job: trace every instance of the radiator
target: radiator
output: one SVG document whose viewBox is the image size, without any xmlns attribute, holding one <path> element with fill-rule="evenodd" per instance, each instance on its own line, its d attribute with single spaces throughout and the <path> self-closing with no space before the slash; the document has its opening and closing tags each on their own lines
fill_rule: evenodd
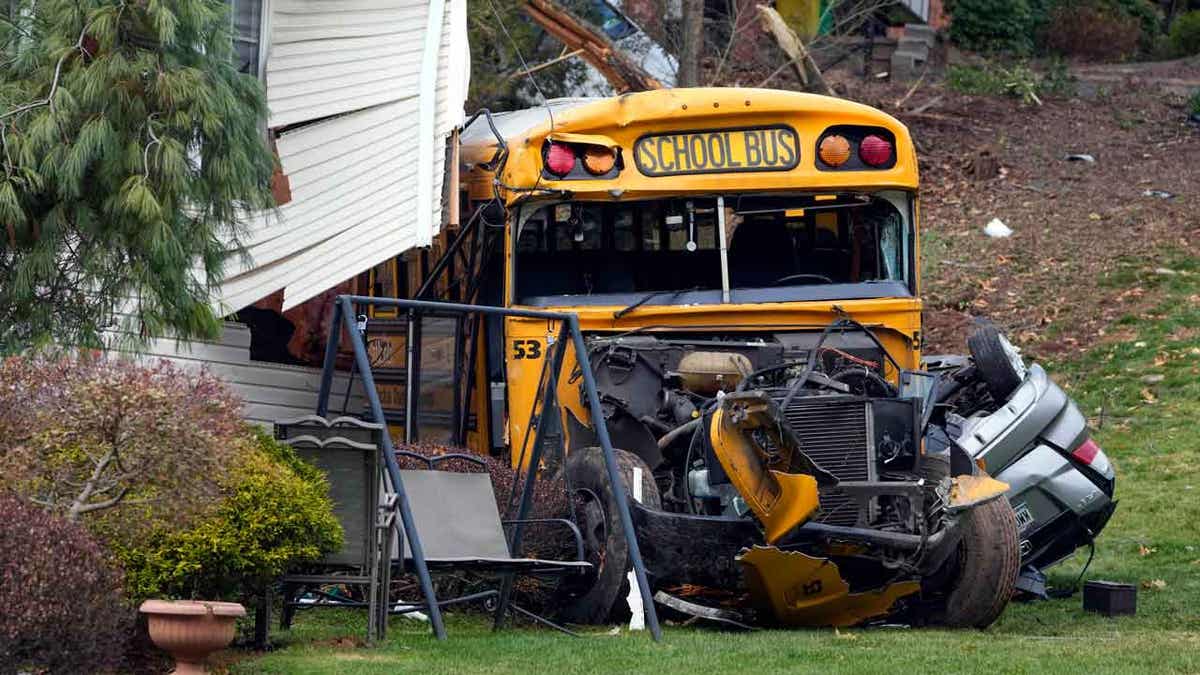
<svg viewBox="0 0 1200 675">
<path fill-rule="evenodd" d="M 843 481 L 866 481 L 875 479 L 870 403 L 860 398 L 845 396 L 794 397 L 784 415 L 799 439 L 802 451 L 819 466 Z M 854 500 L 832 488 L 822 488 L 820 495 L 820 511 L 815 520 L 824 524 L 852 526 L 856 523 L 858 515 Z"/>
</svg>

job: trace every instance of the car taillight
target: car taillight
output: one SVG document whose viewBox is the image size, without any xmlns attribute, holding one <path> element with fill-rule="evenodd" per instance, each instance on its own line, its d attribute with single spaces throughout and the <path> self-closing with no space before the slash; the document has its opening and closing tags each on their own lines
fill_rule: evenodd
<svg viewBox="0 0 1200 675">
<path fill-rule="evenodd" d="M 1081 463 L 1086 465 L 1098 473 L 1103 476 L 1109 476 L 1111 471 L 1111 466 L 1106 455 L 1100 446 L 1093 439 L 1089 438 L 1071 452 L 1072 457 Z"/>
<path fill-rule="evenodd" d="M 1072 455 L 1084 464 L 1091 465 L 1096 457 L 1101 451 L 1099 445 L 1093 440 L 1089 438 L 1073 451 Z"/>
<path fill-rule="evenodd" d="M 891 161 L 893 154 L 893 147 L 891 143 L 877 135 L 869 135 L 862 139 L 859 149 L 859 155 L 863 162 L 868 165 L 874 167 L 879 167 L 884 165 Z"/>
<path fill-rule="evenodd" d="M 574 150 L 567 144 L 551 142 L 547 150 L 546 157 L 546 168 L 553 174 L 560 176 L 564 176 L 569 173 L 574 168 L 576 160 L 576 155 Z"/>
</svg>

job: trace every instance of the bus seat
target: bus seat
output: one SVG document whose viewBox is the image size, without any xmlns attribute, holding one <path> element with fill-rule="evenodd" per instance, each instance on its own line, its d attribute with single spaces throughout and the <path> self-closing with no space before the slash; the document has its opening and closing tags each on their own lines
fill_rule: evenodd
<svg viewBox="0 0 1200 675">
<path fill-rule="evenodd" d="M 729 250 L 731 285 L 735 287 L 757 287 L 768 286 L 777 280 L 798 272 L 792 237 L 785 224 L 778 220 L 762 221 L 749 221 L 740 225 L 734 232 Z"/>
</svg>

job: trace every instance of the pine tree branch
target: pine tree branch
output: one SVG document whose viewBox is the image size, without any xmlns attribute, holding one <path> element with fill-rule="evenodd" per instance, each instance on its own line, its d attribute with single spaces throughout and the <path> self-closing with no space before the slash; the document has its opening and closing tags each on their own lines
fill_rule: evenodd
<svg viewBox="0 0 1200 675">
<path fill-rule="evenodd" d="M 149 114 L 145 127 L 148 134 L 152 140 L 144 147 L 143 154 L 144 172 L 143 179 L 148 181 L 150 174 L 150 163 L 149 153 L 153 147 L 161 145 L 161 142 L 153 130 L 153 121 L 157 116 L 158 112 Z"/>
<path fill-rule="evenodd" d="M 82 29 L 73 49 L 63 54 L 56 64 L 48 95 L 43 99 L 24 104 L 0 115 L 0 120 L 11 116 L 15 116 L 42 106 L 49 106 L 52 112 L 56 112 L 53 101 L 60 82 L 63 67 L 67 58 L 77 51 L 86 53 L 83 43 L 92 22 L 88 22 Z"/>
</svg>

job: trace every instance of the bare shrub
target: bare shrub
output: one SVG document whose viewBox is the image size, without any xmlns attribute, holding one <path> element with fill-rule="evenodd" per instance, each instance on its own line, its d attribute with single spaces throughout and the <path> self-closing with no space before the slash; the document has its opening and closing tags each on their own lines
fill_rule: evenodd
<svg viewBox="0 0 1200 675">
<path fill-rule="evenodd" d="M 1143 33 L 1137 18 L 1116 11 L 1099 3 L 1084 2 L 1080 3 L 1065 3 L 1053 9 L 1043 32 L 1042 41 L 1048 51 L 1061 55 L 1093 61 L 1116 61 L 1128 59 L 1137 53 Z"/>
</svg>

